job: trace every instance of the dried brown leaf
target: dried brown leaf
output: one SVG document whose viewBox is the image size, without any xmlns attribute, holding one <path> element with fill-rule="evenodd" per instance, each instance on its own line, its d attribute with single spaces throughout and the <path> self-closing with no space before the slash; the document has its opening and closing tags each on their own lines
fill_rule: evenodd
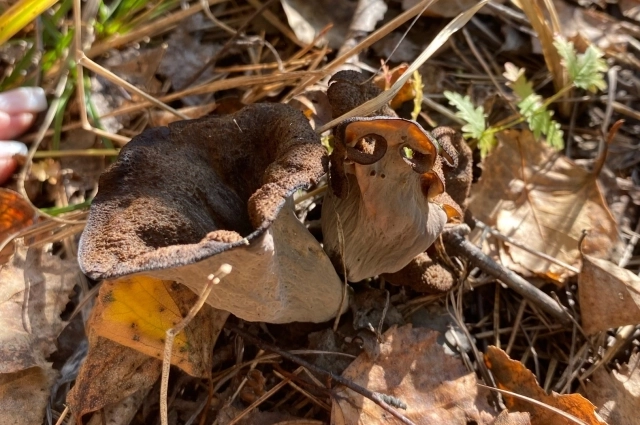
<svg viewBox="0 0 640 425">
<path fill-rule="evenodd" d="M 491 425 L 531 425 L 530 415 L 525 412 L 509 412 L 508 410 L 504 410 L 496 419 L 496 421 Z"/>
<path fill-rule="evenodd" d="M 603 368 L 596 369 L 592 381 L 586 384 L 586 393 L 589 398 L 598 408 L 598 413 L 611 424 L 620 425 L 632 425 L 638 423 L 638 413 L 640 409 L 640 354 L 634 353 L 627 364 L 623 365 L 618 370 L 614 370 L 610 373 Z"/>
<path fill-rule="evenodd" d="M 475 374 L 468 372 L 459 359 L 445 354 L 444 349 L 436 341 L 439 333 L 407 325 L 400 328 L 394 327 L 383 335 L 383 342 L 371 350 L 360 355 L 344 372 L 343 376 L 366 388 L 399 398 L 408 406 L 407 410 L 401 410 L 402 414 L 417 424 L 467 424 L 473 421 L 478 424 L 491 424 L 494 419 L 486 400 L 486 392 L 478 388 Z M 332 424 L 396 424 L 401 422 L 391 416 L 370 400 L 346 388 L 340 387 L 334 393 L 332 412 Z"/>
<path fill-rule="evenodd" d="M 149 388 L 142 389 L 125 398 L 117 403 L 105 406 L 103 411 L 105 415 L 93 415 L 87 425 L 103 425 L 103 419 L 107 425 L 130 425 L 140 407 L 147 397 L 152 387 L 147 387 Z"/>
<path fill-rule="evenodd" d="M 90 335 L 88 355 L 80 370 L 74 386 L 67 396 L 67 404 L 77 420 L 87 413 L 95 411 L 118 402 L 142 389 L 150 387 L 159 378 L 161 373 L 162 361 L 148 356 L 139 352 L 111 341 L 105 338 Z"/>
<path fill-rule="evenodd" d="M 582 269 L 578 278 L 582 323 L 585 332 L 589 334 L 615 327 L 632 324 L 640 323 L 640 277 L 628 270 L 620 267 L 608 261 L 584 255 Z"/>
<path fill-rule="evenodd" d="M 498 387 L 538 401 L 561 410 L 580 419 L 590 425 L 607 425 L 598 418 L 595 412 L 595 406 L 588 400 L 579 394 L 571 394 L 561 395 L 554 393 L 548 395 L 539 385 L 534 375 L 521 362 L 510 359 L 506 353 L 497 347 L 489 346 L 485 354 L 485 362 L 491 371 Z M 503 394 L 504 403 L 510 411 L 525 412 L 531 413 L 531 425 L 572 425 L 576 423 L 564 417 L 555 412 L 523 399 Z"/>
<path fill-rule="evenodd" d="M 473 188 L 469 208 L 475 217 L 506 235 L 536 251 L 544 253 L 573 266 L 578 266 L 580 259 L 578 244 L 583 230 L 588 230 L 590 235 L 588 243 L 583 245 L 583 251 L 587 254 L 603 258 L 617 239 L 616 224 L 603 198 L 600 188 L 593 175 L 564 156 L 559 155 L 548 146 L 538 143 L 529 131 L 508 130 L 498 134 L 499 146 L 485 159 L 482 178 Z M 509 246 L 500 252 L 503 262 L 552 279 L 561 280 L 571 274 L 566 269 L 519 248 Z"/>
<path fill-rule="evenodd" d="M 35 366 L 48 367 L 46 359 L 56 349 L 55 341 L 66 323 L 59 316 L 65 309 L 78 278 L 79 270 L 75 259 L 64 260 L 36 248 L 28 248 L 18 245 L 11 263 L 0 267 L 0 344 L 0 373 L 12 373 Z"/>
<path fill-rule="evenodd" d="M 50 364 L 40 367 L 34 367 L 12 373 L 0 374 L 0 420 L 3 424 L 22 425 L 28 425 L 41 424 L 45 415 L 45 410 L 49 397 L 50 389 L 58 373 L 52 369 Z"/>
</svg>

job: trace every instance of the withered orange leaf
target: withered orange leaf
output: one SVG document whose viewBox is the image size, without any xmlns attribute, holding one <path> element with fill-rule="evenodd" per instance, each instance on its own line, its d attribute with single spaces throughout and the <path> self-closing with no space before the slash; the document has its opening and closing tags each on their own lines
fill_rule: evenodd
<svg viewBox="0 0 640 425">
<path fill-rule="evenodd" d="M 595 414 L 595 406 L 580 394 L 570 394 L 562 395 L 554 393 L 548 395 L 539 385 L 534 375 L 521 362 L 510 359 L 504 351 L 494 346 L 489 346 L 484 356 L 486 365 L 491 371 L 498 387 L 541 402 L 561 410 L 591 425 L 607 425 Z M 510 411 L 525 412 L 531 413 L 531 425 L 572 425 L 576 423 L 553 411 L 519 398 L 503 394 L 505 404 Z"/>
<path fill-rule="evenodd" d="M 155 358 L 163 359 L 166 331 L 180 322 L 197 300 L 198 296 L 182 285 L 174 282 L 138 275 L 133 275 L 122 279 L 103 282 L 90 323 L 91 328 L 96 334 Z M 205 305 L 187 327 L 175 337 L 172 358 L 172 363 L 193 376 L 204 377 L 208 376 L 211 366 L 212 347 L 227 318 L 229 313 Z"/>
<path fill-rule="evenodd" d="M 382 90 L 387 90 L 401 77 L 408 68 L 408 64 L 401 64 L 393 69 L 388 70 L 381 75 L 376 76 L 374 79 L 374 84 Z M 409 79 L 391 101 L 389 106 L 393 109 L 397 109 L 405 102 L 411 100 L 416 96 L 411 79 Z"/>
<path fill-rule="evenodd" d="M 36 212 L 30 204 L 17 192 L 4 188 L 0 188 L 0 245 L 8 239 L 12 238 L 21 230 L 29 226 L 33 223 L 36 216 Z M 13 253 L 14 247 L 11 242 L 0 253 L 0 264 L 5 264 Z"/>
</svg>

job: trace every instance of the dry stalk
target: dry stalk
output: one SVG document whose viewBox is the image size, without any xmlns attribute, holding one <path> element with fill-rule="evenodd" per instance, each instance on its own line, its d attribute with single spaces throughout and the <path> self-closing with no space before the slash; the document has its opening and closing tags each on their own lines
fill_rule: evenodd
<svg viewBox="0 0 640 425">
<path fill-rule="evenodd" d="M 270 390 L 264 394 L 255 401 L 249 406 L 245 409 L 237 416 L 232 419 L 227 425 L 233 425 L 240 421 L 241 419 L 282 388 L 288 384 L 291 380 L 291 378 L 286 378 L 277 384 Z M 302 371 L 303 367 L 299 366 L 293 373 L 293 375 L 297 375 Z"/>
<path fill-rule="evenodd" d="M 69 412 L 69 407 L 67 406 L 65 406 L 65 408 L 61 414 L 55 425 L 62 425 L 64 421 L 64 420 Z"/>
<path fill-rule="evenodd" d="M 94 128 L 89 122 L 85 99 L 84 78 L 83 68 L 80 59 L 85 56 L 82 50 L 82 31 L 77 30 L 74 35 L 76 70 L 76 94 L 80 113 L 82 128 L 99 136 L 108 138 L 123 144 L 126 144 L 130 139 L 122 136 L 110 133 L 100 129 Z M 82 29 L 81 8 L 81 0 L 73 0 L 73 15 L 75 28 Z"/>
<path fill-rule="evenodd" d="M 282 102 L 287 102 L 297 95 L 301 93 L 310 85 L 314 84 L 341 65 L 345 63 L 348 59 L 377 42 L 412 18 L 421 13 L 436 0 L 423 0 L 401 14 L 368 36 L 355 46 L 338 57 L 323 67 L 323 74 L 318 77 L 311 78 L 303 82 L 284 98 Z"/>
<path fill-rule="evenodd" d="M 569 315 L 562 306 L 558 304 L 555 300 L 515 273 L 505 268 L 494 261 L 464 237 L 455 231 L 443 232 L 442 237 L 446 247 L 454 253 L 461 255 L 470 261 L 476 266 L 486 273 L 495 277 L 536 306 L 562 323 L 570 323 L 571 319 Z"/>
<path fill-rule="evenodd" d="M 179 11 L 136 29 L 123 35 L 117 35 L 105 41 L 90 48 L 86 53 L 87 57 L 92 58 L 103 54 L 112 49 L 120 47 L 126 44 L 140 40 L 146 37 L 152 37 L 161 34 L 170 30 L 181 21 L 188 17 L 202 11 L 202 3 L 192 5 L 187 9 Z M 229 0 L 208 0 L 207 3 L 209 6 L 225 2 Z"/>
<path fill-rule="evenodd" d="M 155 106 L 169 112 L 182 119 L 189 119 L 189 117 L 162 102 L 121 78 L 112 72 L 99 65 L 90 59 L 79 49 L 76 53 L 76 61 L 81 65 L 115 84 L 127 89 L 137 94 L 153 104 Z"/>
<path fill-rule="evenodd" d="M 318 399 L 307 391 L 296 384 L 291 380 L 289 380 L 288 385 L 292 387 L 295 390 L 301 393 L 315 404 L 324 410 L 331 411 L 331 407 L 325 403 Z M 286 380 L 284 379 L 288 379 L 283 375 L 277 371 L 272 372 L 281 379 Z"/>
<path fill-rule="evenodd" d="M 489 1 L 483 0 L 451 20 L 439 33 L 390 88 L 379 95 L 317 129 L 317 133 L 322 133 L 348 118 L 359 116 L 367 116 L 392 100 L 394 96 L 398 93 L 413 74 L 423 64 L 458 30 L 464 26 L 475 14 L 482 7 Z M 407 11 L 413 11 L 417 6 Z M 424 7 L 422 2 L 417 4 Z M 397 19 L 406 14 L 401 14 Z M 392 20 L 388 25 L 396 20 Z M 426 5 L 431 4 L 425 2 Z"/>
<path fill-rule="evenodd" d="M 166 332 L 161 381 L 160 398 L 161 425 L 168 425 L 168 407 L 167 403 L 169 371 L 170 371 L 173 343 L 175 336 L 185 328 L 194 318 L 204 304 L 214 286 L 219 283 L 221 279 L 228 275 L 232 269 L 231 265 L 225 263 L 213 274 L 209 275 L 208 281 L 194 306 L 190 309 L 188 314 L 176 325 L 166 331 Z"/>
</svg>

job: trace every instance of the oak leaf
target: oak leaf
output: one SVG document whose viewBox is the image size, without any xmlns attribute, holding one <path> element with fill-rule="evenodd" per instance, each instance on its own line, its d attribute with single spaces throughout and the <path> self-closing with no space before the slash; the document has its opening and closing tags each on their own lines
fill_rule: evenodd
<svg viewBox="0 0 640 425">
<path fill-rule="evenodd" d="M 617 370 L 609 372 L 603 367 L 596 370 L 593 376 L 593 380 L 586 385 L 586 393 L 589 398 L 598 408 L 598 413 L 611 424 L 620 425 L 632 425 L 637 423 L 640 409 L 640 357 L 639 353 L 633 353 L 627 365 L 623 365 Z"/>
<path fill-rule="evenodd" d="M 55 343 L 58 336 L 66 324 L 60 317 L 68 302 L 80 273 L 75 259 L 63 260 L 38 248 L 26 248 L 18 242 L 16 251 L 10 264 L 0 266 L 0 351 L 0 373 L 11 373 L 37 366 L 48 368 L 50 364 L 45 360 L 56 348 Z"/>
<path fill-rule="evenodd" d="M 78 422 L 84 414 L 99 410 L 108 405 L 112 405 L 142 389 L 150 387 L 159 378 L 161 373 L 162 361 L 151 357 L 109 340 L 90 333 L 89 338 L 89 348 L 87 357 L 80 370 L 74 386 L 67 395 L 67 404 Z"/>
<path fill-rule="evenodd" d="M 2 424 L 25 425 L 41 424 L 45 415 L 45 409 L 49 400 L 50 389 L 56 377 L 57 373 L 50 364 L 44 367 L 33 367 L 13 373 L 0 374 L 0 415 Z"/>
</svg>

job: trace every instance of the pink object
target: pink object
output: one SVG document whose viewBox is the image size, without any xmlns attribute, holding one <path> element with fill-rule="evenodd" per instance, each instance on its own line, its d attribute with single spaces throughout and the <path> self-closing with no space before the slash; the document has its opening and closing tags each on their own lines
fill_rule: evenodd
<svg viewBox="0 0 640 425">
<path fill-rule="evenodd" d="M 43 89 L 39 87 L 23 87 L 0 93 L 0 185 L 5 183 L 12 175 L 18 165 L 13 155 L 26 155 L 28 150 L 27 146 L 20 142 L 10 141 L 2 141 L 17 137 L 26 131 L 32 125 L 35 118 L 35 113 L 46 110 L 47 104 L 45 93 Z"/>
</svg>

